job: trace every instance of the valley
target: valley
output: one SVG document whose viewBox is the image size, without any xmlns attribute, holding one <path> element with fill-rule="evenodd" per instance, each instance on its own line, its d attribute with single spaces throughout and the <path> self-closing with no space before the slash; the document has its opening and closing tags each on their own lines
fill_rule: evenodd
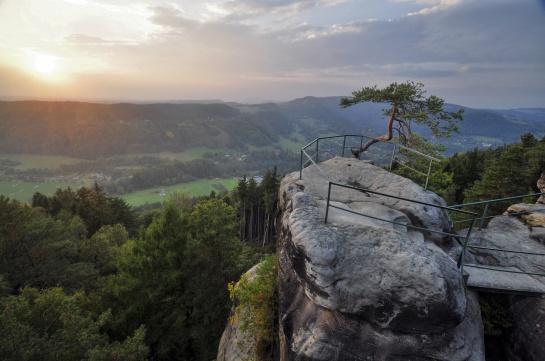
<svg viewBox="0 0 545 361">
<path fill-rule="evenodd" d="M 167 192 L 184 191 L 195 197 L 228 191 L 236 187 L 236 179 L 263 175 L 267 169 L 276 166 L 280 175 L 291 172 L 299 166 L 300 149 L 318 137 L 345 134 L 362 134 L 375 137 L 385 132 L 385 120 L 381 112 L 382 104 L 367 103 L 344 109 L 339 107 L 339 97 L 307 97 L 281 103 L 248 104 L 232 103 L 197 103 L 115 104 L 60 101 L 0 101 L 0 194 L 24 202 L 29 202 L 33 194 L 38 191 L 49 196 L 59 187 L 77 188 L 98 182 L 109 195 L 122 197 L 133 206 L 161 202 Z M 478 148 L 496 147 L 519 140 L 521 135 L 529 132 L 540 138 L 545 136 L 545 109 L 490 110 L 465 108 L 464 119 L 459 125 L 460 131 L 445 139 L 429 139 L 431 143 L 446 145 L 445 156 Z M 429 138 L 427 129 L 415 127 L 414 131 Z M 447 108 L 454 110 L 460 107 L 448 104 Z"/>
</svg>

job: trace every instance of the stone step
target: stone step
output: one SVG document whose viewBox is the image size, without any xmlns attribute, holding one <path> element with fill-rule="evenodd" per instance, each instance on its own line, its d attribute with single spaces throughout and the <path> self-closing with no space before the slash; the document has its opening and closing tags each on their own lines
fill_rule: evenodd
<svg viewBox="0 0 545 361">
<path fill-rule="evenodd" d="M 470 264 L 465 264 L 464 271 L 468 276 L 466 284 L 468 288 L 491 292 L 534 295 L 545 294 L 545 277 L 541 276 L 537 276 L 533 277 L 529 275 L 521 273 L 513 273 L 507 271 L 516 271 L 520 272 L 520 269 L 513 267 L 489 266 L 493 269 L 478 268 L 478 265 Z M 537 277 L 540 277 L 544 283 L 538 281 Z"/>
</svg>

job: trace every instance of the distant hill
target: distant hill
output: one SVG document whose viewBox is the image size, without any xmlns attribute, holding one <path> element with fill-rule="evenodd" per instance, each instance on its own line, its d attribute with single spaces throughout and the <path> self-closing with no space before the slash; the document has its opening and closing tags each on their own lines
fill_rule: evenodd
<svg viewBox="0 0 545 361">
<path fill-rule="evenodd" d="M 144 153 L 167 151 L 179 151 L 196 146 L 225 147 L 235 148 L 240 145 L 265 146 L 277 142 L 280 136 L 290 134 L 294 126 L 277 112 L 271 117 L 269 111 L 259 109 L 250 115 L 226 104 L 107 104 L 73 102 L 15 101 L 17 102 L 0 102 L 0 152 L 9 153 L 23 153 L 53 155 L 61 155 L 91 159 L 115 154 Z"/>
<path fill-rule="evenodd" d="M 181 101 L 174 103 L 134 104 L 126 103 L 111 104 L 65 101 L 0 101 L 0 153 L 15 153 L 69 156 L 90 159 L 120 154 L 179 151 L 198 146 L 240 148 L 269 146 L 277 144 L 282 138 L 309 141 L 326 134 L 364 134 L 373 136 L 385 133 L 385 117 L 381 115 L 382 104 L 364 103 L 344 109 L 339 107 L 339 97 L 306 97 L 282 103 L 249 104 L 214 102 L 188 103 Z M 465 108 L 464 120 L 460 125 L 461 134 L 442 141 L 447 143 L 450 152 L 471 149 L 477 146 L 499 145 L 519 140 L 521 135 L 530 132 L 540 138 L 545 136 L 545 108 L 498 110 Z M 446 105 L 454 110 L 461 106 Z M 422 128 L 423 135 L 430 136 Z"/>
</svg>

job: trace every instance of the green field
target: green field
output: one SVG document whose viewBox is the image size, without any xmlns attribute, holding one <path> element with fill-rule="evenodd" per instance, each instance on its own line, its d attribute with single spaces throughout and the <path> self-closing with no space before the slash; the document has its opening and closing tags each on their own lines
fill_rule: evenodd
<svg viewBox="0 0 545 361">
<path fill-rule="evenodd" d="M 0 160 L 6 159 L 18 162 L 21 164 L 13 168 L 20 170 L 26 170 L 34 168 L 39 169 L 56 169 L 62 164 L 68 165 L 85 161 L 84 159 L 66 157 L 62 156 L 50 156 L 23 154 L 8 154 L 0 153 Z M 195 147 L 181 152 L 167 152 L 125 155 L 120 157 L 128 157 L 149 156 L 180 161 L 188 161 L 196 159 L 203 158 L 203 155 L 208 152 L 213 153 L 233 153 L 234 151 L 230 149 L 224 148 Z"/>
<path fill-rule="evenodd" d="M 29 202 L 34 194 L 38 192 L 51 197 L 55 192 L 57 188 L 66 188 L 70 186 L 72 189 L 76 189 L 81 186 L 85 185 L 83 182 L 79 183 L 70 183 L 48 182 L 33 182 L 11 181 L 0 181 L 0 194 L 11 199 L 16 199 L 22 202 Z"/>
<path fill-rule="evenodd" d="M 167 196 L 160 194 L 167 194 L 175 191 L 188 193 L 192 196 L 199 196 L 208 195 L 213 191 L 218 192 L 224 189 L 231 190 L 235 188 L 238 181 L 234 179 L 216 179 L 212 180 L 202 180 L 165 187 L 160 187 L 139 191 L 121 196 L 132 206 L 138 206 L 148 203 L 163 202 Z M 70 186 L 73 190 L 83 186 L 88 186 L 92 184 L 82 181 L 78 182 L 64 183 L 52 181 L 44 182 L 0 181 L 0 195 L 24 202 L 29 202 L 34 194 L 38 192 L 51 197 L 58 188 L 66 188 Z M 7 159 L 21 163 L 15 169 L 21 170 L 38 169 L 57 169 L 60 164 L 72 164 L 85 161 L 81 159 L 58 156 L 51 156 L 8 154 L 0 154 L 0 159 Z M 138 154 L 125 155 L 127 157 L 142 156 L 147 155 L 181 161 L 187 161 L 200 158 L 207 152 L 216 153 L 233 153 L 233 149 L 197 147 L 179 153 L 165 152 L 160 153 Z M 219 189 L 213 185 L 221 185 Z"/>
<path fill-rule="evenodd" d="M 167 187 L 160 187 L 143 190 L 120 196 L 133 206 L 139 206 L 148 203 L 163 202 L 166 198 L 169 192 L 186 192 L 193 196 L 199 196 L 208 195 L 213 191 L 219 193 L 220 189 L 213 186 L 218 184 L 230 191 L 236 187 L 238 180 L 234 179 L 215 179 L 211 180 L 200 180 L 186 183 L 182 183 Z M 79 183 L 38 182 L 24 182 L 18 181 L 14 182 L 0 181 L 0 195 L 28 203 L 31 201 L 33 195 L 38 192 L 51 197 L 59 187 L 64 189 L 70 186 L 73 190 L 85 185 L 83 182 Z"/>
<path fill-rule="evenodd" d="M 239 181 L 235 179 L 214 179 L 212 180 L 201 180 L 185 183 L 181 183 L 173 186 L 152 188 L 127 194 L 121 196 L 128 203 L 133 206 L 138 206 L 150 203 L 163 202 L 171 192 L 185 192 L 190 194 L 190 196 L 200 196 L 209 195 L 212 191 L 219 192 L 219 190 L 213 185 L 220 184 L 228 190 L 233 190 Z"/>
<path fill-rule="evenodd" d="M 182 152 L 175 153 L 173 152 L 147 153 L 145 154 L 135 154 L 127 155 L 127 157 L 144 156 L 149 156 L 158 157 L 163 159 L 167 159 L 181 161 L 188 161 L 203 158 L 204 154 L 208 152 L 211 153 L 219 153 L 224 154 L 233 153 L 234 150 L 226 148 L 218 148 L 198 147 L 188 149 Z"/>
<path fill-rule="evenodd" d="M 2 160 L 7 159 L 21 163 L 13 168 L 20 170 L 37 169 L 56 169 L 62 164 L 72 164 L 85 161 L 81 159 L 61 156 L 46 156 L 40 155 L 18 154 L 5 154 L 1 153 L 0 158 Z"/>
</svg>

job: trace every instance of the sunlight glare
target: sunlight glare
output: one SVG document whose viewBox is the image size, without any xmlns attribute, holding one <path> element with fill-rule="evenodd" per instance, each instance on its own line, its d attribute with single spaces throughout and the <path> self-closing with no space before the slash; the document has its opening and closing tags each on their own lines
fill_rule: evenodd
<svg viewBox="0 0 545 361">
<path fill-rule="evenodd" d="M 55 57 L 49 55 L 37 54 L 34 59 L 34 69 L 40 73 L 45 74 L 51 74 L 55 72 L 57 70 L 56 59 Z"/>
</svg>

